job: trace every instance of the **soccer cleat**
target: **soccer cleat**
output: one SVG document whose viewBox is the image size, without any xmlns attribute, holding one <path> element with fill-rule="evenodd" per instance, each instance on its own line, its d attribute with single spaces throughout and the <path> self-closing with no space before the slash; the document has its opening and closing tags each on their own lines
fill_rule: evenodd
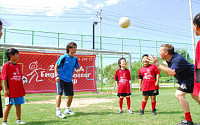
<svg viewBox="0 0 200 125">
<path fill-rule="evenodd" d="M 2 125 L 7 125 L 7 122 L 3 122 Z"/>
<path fill-rule="evenodd" d="M 17 120 L 17 122 L 15 123 L 20 124 L 26 124 L 26 122 L 22 122 L 21 120 Z"/>
<path fill-rule="evenodd" d="M 140 111 L 139 115 L 143 115 L 144 114 L 144 110 L 142 109 L 140 109 Z"/>
<path fill-rule="evenodd" d="M 130 110 L 128 110 L 127 113 L 132 114 L 134 113 Z"/>
<path fill-rule="evenodd" d="M 182 120 L 182 122 L 177 124 L 178 125 L 194 125 L 193 121 Z"/>
<path fill-rule="evenodd" d="M 75 113 L 67 109 L 63 112 L 66 114 L 72 115 L 75 114 Z"/>
<path fill-rule="evenodd" d="M 157 115 L 156 110 L 157 109 L 153 109 L 152 112 L 153 115 Z"/>
<path fill-rule="evenodd" d="M 57 111 L 56 112 L 56 116 L 58 116 L 60 118 L 64 118 L 67 117 L 63 114 L 61 113 L 63 112 Z"/>
<path fill-rule="evenodd" d="M 123 110 L 120 109 L 118 112 L 119 114 L 123 113 Z"/>
</svg>

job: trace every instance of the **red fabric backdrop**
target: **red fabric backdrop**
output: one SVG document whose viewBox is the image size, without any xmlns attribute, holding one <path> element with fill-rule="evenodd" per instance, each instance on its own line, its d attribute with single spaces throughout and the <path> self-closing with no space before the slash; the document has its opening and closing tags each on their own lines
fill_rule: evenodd
<svg viewBox="0 0 200 125">
<path fill-rule="evenodd" d="M 22 70 L 24 85 L 27 94 L 28 93 L 39 93 L 52 92 L 56 92 L 56 86 L 54 70 L 54 66 L 57 60 L 61 54 L 50 53 L 30 52 L 19 52 L 19 59 L 17 63 L 21 65 L 22 69 Z M 73 79 L 74 87 L 74 91 L 80 91 L 78 92 L 85 91 L 96 91 L 95 68 L 95 62 L 96 56 L 94 55 L 76 55 L 79 61 L 80 67 L 80 74 L 75 73 L 74 71 Z"/>
</svg>

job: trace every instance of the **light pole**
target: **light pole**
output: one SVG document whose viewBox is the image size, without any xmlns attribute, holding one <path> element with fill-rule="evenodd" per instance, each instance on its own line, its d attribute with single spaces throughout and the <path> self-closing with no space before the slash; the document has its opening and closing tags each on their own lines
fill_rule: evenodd
<svg viewBox="0 0 200 125">
<path fill-rule="evenodd" d="M 93 49 L 95 49 L 95 26 L 99 23 L 97 22 L 93 22 Z"/>
</svg>

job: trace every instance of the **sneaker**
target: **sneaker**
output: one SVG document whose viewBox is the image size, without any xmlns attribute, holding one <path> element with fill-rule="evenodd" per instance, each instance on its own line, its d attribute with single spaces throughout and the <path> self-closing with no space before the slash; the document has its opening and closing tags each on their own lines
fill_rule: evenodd
<svg viewBox="0 0 200 125">
<path fill-rule="evenodd" d="M 144 114 L 144 110 L 142 109 L 140 109 L 140 111 L 139 115 L 143 115 Z"/>
<path fill-rule="evenodd" d="M 128 110 L 127 113 L 132 114 L 134 113 L 130 110 Z"/>
<path fill-rule="evenodd" d="M 156 110 L 157 109 L 153 109 L 152 112 L 153 115 L 157 115 Z"/>
<path fill-rule="evenodd" d="M 7 122 L 3 122 L 2 125 L 7 125 Z"/>
<path fill-rule="evenodd" d="M 119 114 L 123 113 L 123 110 L 120 109 L 118 112 Z"/>
<path fill-rule="evenodd" d="M 75 114 L 75 113 L 71 111 L 66 109 L 64 112 L 66 114 L 72 115 Z"/>
<path fill-rule="evenodd" d="M 61 113 L 63 112 L 57 111 L 56 112 L 56 116 L 58 116 L 60 118 L 64 118 L 67 117 L 63 114 Z"/>
<path fill-rule="evenodd" d="M 21 120 L 17 120 L 17 122 L 15 123 L 20 124 L 26 124 L 26 122 L 22 122 Z"/>
<path fill-rule="evenodd" d="M 177 124 L 178 125 L 194 125 L 193 121 L 182 120 L 182 122 Z"/>
</svg>

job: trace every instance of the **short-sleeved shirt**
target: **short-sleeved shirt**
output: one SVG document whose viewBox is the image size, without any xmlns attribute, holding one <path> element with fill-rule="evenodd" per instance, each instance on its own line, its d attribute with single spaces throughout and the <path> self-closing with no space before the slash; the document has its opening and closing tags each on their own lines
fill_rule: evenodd
<svg viewBox="0 0 200 125">
<path fill-rule="evenodd" d="M 200 40 L 199 40 L 196 46 L 196 53 L 195 60 L 194 75 L 194 87 L 193 94 L 197 96 L 199 95 L 200 83 Z"/>
<path fill-rule="evenodd" d="M 57 66 L 58 64 L 58 74 L 60 79 L 66 82 L 72 82 L 73 72 L 74 74 L 74 67 L 75 69 L 79 68 L 79 64 L 78 60 L 76 56 L 70 57 L 68 54 L 68 53 L 65 54 L 60 56 L 56 63 Z"/>
<path fill-rule="evenodd" d="M 118 68 L 115 74 L 115 78 L 114 76 L 115 81 L 118 81 L 119 84 L 118 89 L 118 93 L 131 93 L 130 89 L 130 85 L 129 81 L 131 80 L 130 71 L 127 69 L 123 70 L 119 68 L 119 70 Z"/>
<path fill-rule="evenodd" d="M 22 78 L 22 74 L 20 65 L 16 64 L 13 64 L 9 62 L 8 62 L 4 64 L 1 75 L 1 79 L 3 80 L 7 80 L 7 84 L 9 91 L 9 96 L 5 96 L 7 97 L 14 98 L 25 96 L 25 91 L 23 85 Z"/>
<path fill-rule="evenodd" d="M 159 74 L 160 74 L 160 73 L 159 69 L 155 66 L 151 64 L 145 67 L 146 66 L 144 66 L 139 69 L 138 74 L 138 78 L 143 80 L 143 91 L 149 91 L 159 89 L 159 86 L 155 86 L 156 80 L 156 75 Z"/>
<path fill-rule="evenodd" d="M 177 53 L 174 53 L 169 62 L 166 63 L 168 63 L 168 67 L 172 69 L 172 70 L 176 72 L 175 77 L 178 81 L 178 84 L 185 84 L 189 86 L 193 86 L 194 84 L 194 65 L 189 62 L 181 55 Z"/>
</svg>

